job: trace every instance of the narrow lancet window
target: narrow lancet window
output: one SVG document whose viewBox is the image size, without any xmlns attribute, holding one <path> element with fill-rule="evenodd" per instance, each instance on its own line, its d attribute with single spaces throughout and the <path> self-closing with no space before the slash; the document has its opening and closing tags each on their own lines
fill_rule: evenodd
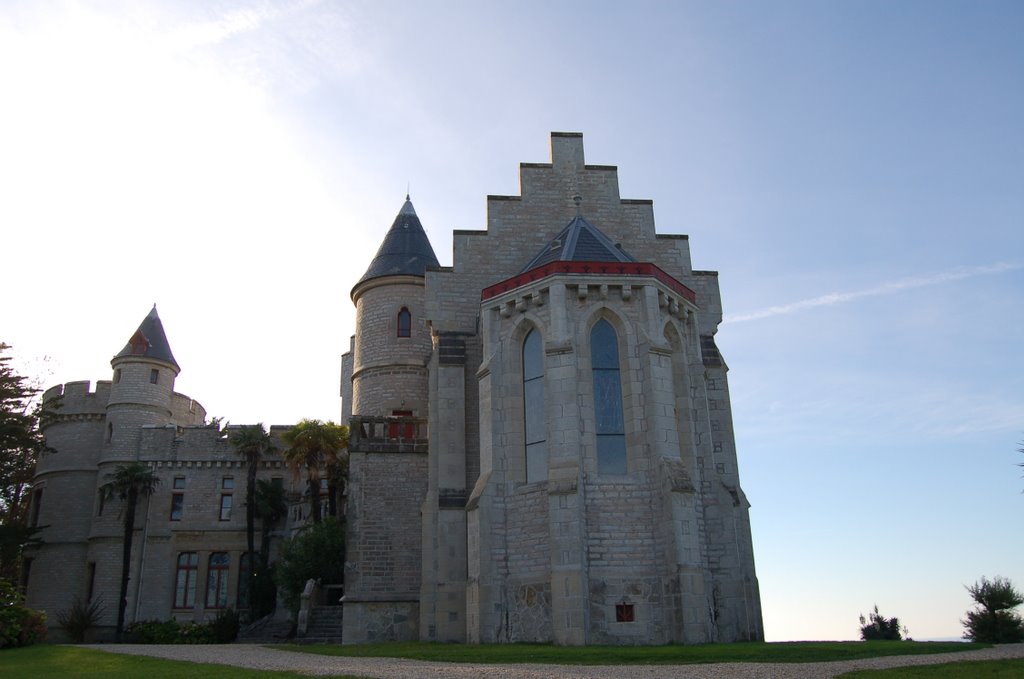
<svg viewBox="0 0 1024 679">
<path fill-rule="evenodd" d="M 397 318 L 397 336 L 406 338 L 411 337 L 411 332 L 412 320 L 411 313 L 407 307 L 402 307 Z"/>
<path fill-rule="evenodd" d="M 526 482 L 547 480 L 548 459 L 546 439 L 546 427 L 544 389 L 544 357 L 541 336 L 537 330 L 530 330 L 523 343 L 523 380 L 526 474 Z"/>
<path fill-rule="evenodd" d="M 627 474 L 627 467 L 622 396 L 617 336 L 614 329 L 608 321 L 601 319 L 593 328 L 591 334 L 591 358 L 594 387 L 595 417 L 598 472 L 602 474 Z"/>
</svg>

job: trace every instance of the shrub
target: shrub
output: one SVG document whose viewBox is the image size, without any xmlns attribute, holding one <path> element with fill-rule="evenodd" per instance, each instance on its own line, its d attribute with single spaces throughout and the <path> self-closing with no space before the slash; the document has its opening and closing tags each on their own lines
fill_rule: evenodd
<svg viewBox="0 0 1024 679">
<path fill-rule="evenodd" d="M 174 620 L 161 621 L 155 620 L 133 622 L 126 630 L 127 639 L 132 643 L 147 644 L 173 644 L 178 642 L 180 627 L 178 623 Z"/>
<path fill-rule="evenodd" d="M 240 624 L 239 613 L 230 608 L 221 611 L 209 625 L 215 643 L 229 643 L 235 640 L 238 634 Z"/>
<path fill-rule="evenodd" d="M 12 584 L 6 580 L 0 578 L 0 648 L 28 646 L 38 642 L 45 641 L 47 632 L 45 614 L 24 606 L 22 596 Z"/>
<path fill-rule="evenodd" d="M 74 643 L 83 643 L 88 630 L 97 625 L 104 612 L 105 608 L 99 600 L 89 603 L 85 602 L 76 597 L 70 609 L 57 613 L 57 621 L 59 625 L 69 636 Z"/>
<path fill-rule="evenodd" d="M 1008 579 L 998 576 L 990 580 L 983 576 L 979 582 L 966 588 L 978 607 L 967 612 L 967 618 L 961 621 L 965 628 L 965 638 L 975 642 L 992 643 L 1015 643 L 1024 641 L 1024 621 L 1013 609 L 1024 603 L 1024 596 L 1018 592 Z"/>
<path fill-rule="evenodd" d="M 864 616 L 860 615 L 860 625 L 861 639 L 866 641 L 877 640 L 902 640 L 899 621 L 896 617 L 888 619 L 880 615 L 877 605 L 875 605 L 873 612 L 869 614 L 869 620 L 866 620 Z"/>
</svg>

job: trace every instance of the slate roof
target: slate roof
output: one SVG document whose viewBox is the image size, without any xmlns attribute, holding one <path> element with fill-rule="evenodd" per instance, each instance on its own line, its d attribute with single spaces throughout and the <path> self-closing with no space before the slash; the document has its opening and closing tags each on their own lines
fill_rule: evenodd
<svg viewBox="0 0 1024 679">
<path fill-rule="evenodd" d="M 636 262 L 634 258 L 614 243 L 597 228 L 578 214 L 519 272 L 522 273 L 543 265 L 557 261 L 622 262 Z"/>
<path fill-rule="evenodd" d="M 141 356 L 171 364 L 180 371 L 179 367 L 172 353 L 155 305 L 142 322 L 123 349 L 113 359 L 134 356 Z"/>
<path fill-rule="evenodd" d="M 405 202 L 370 265 L 356 286 L 371 279 L 395 275 L 410 275 L 423 277 L 428 267 L 437 267 L 439 264 L 428 238 L 407 194 Z"/>
</svg>

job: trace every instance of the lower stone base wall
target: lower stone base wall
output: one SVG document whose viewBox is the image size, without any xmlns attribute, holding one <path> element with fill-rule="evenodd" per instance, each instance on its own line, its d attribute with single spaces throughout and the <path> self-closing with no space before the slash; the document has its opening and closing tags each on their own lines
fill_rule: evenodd
<svg viewBox="0 0 1024 679">
<path fill-rule="evenodd" d="M 511 585 L 509 595 L 509 641 L 515 643 L 549 643 L 553 641 L 551 598 L 552 593 L 550 581 L 517 585 Z"/>
<path fill-rule="evenodd" d="M 344 621 L 343 644 L 371 643 L 395 641 L 419 641 L 419 603 L 414 601 L 384 602 L 343 602 L 344 610 Z"/>
</svg>

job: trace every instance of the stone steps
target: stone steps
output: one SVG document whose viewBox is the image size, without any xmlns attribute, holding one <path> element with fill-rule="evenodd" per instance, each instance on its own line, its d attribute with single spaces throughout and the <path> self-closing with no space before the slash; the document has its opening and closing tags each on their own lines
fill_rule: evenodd
<svg viewBox="0 0 1024 679">
<path fill-rule="evenodd" d="M 317 606 L 313 608 L 306 636 L 294 639 L 298 643 L 341 643 L 343 632 L 343 607 L 336 605 L 329 606 Z"/>
</svg>

